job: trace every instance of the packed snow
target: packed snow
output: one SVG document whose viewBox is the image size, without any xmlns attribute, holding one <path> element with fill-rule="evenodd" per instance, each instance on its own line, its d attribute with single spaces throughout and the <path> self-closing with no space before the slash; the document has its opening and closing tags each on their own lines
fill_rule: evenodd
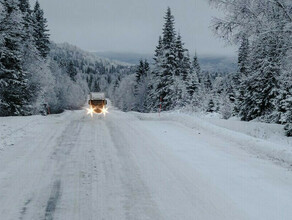
<svg viewBox="0 0 292 220">
<path fill-rule="evenodd" d="M 292 171 L 286 167 L 291 164 L 291 139 L 284 137 L 281 126 L 258 123 L 245 123 L 240 121 L 201 117 L 179 113 L 145 114 L 133 112 L 125 113 L 110 107 L 109 115 L 89 117 L 85 110 L 77 111 L 67 111 L 59 115 L 0 118 L 0 131 L 1 135 L 0 152 L 0 219 L 148 219 L 270 219 L 289 219 L 292 215 Z M 267 133 L 256 133 L 257 127 L 263 127 L 262 131 Z"/>
</svg>

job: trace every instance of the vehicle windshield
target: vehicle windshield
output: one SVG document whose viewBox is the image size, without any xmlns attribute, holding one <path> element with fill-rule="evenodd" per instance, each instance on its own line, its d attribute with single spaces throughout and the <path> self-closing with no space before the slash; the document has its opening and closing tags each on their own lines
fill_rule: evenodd
<svg viewBox="0 0 292 220">
<path fill-rule="evenodd" d="M 91 105 L 104 105 L 104 100 L 90 100 Z"/>
</svg>

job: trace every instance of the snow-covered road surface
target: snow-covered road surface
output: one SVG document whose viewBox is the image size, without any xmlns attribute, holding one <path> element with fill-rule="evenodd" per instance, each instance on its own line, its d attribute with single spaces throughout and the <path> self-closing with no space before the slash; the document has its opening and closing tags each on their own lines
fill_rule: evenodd
<svg viewBox="0 0 292 220">
<path fill-rule="evenodd" d="M 50 219 L 68 220 L 149 219 L 185 220 L 248 219 L 292 219 L 292 171 L 269 160 L 261 159 L 255 154 L 249 153 L 235 142 L 201 127 L 188 127 L 181 123 L 168 120 L 155 120 L 150 117 L 146 120 L 133 113 L 125 113 L 112 109 L 106 117 L 88 117 L 84 111 L 69 111 L 62 114 L 45 117 L 35 116 L 23 118 L 1 118 L 0 167 L 0 219 L 6 220 L 27 219 L 31 220 Z"/>
</svg>

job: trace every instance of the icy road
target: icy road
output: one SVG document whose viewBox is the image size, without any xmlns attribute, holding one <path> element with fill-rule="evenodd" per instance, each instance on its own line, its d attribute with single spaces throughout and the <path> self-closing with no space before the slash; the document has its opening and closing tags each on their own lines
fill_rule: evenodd
<svg viewBox="0 0 292 220">
<path fill-rule="evenodd" d="M 206 128 L 186 125 L 166 119 L 159 120 L 134 113 L 124 113 L 112 109 L 106 117 L 88 117 L 84 111 L 69 111 L 60 115 L 23 117 L 1 118 L 0 167 L 0 220 L 76 220 L 115 220 L 132 219 L 201 220 L 278 219 L 292 219 L 292 171 L 286 167 L 247 151 L 243 147 L 245 143 L 239 143 Z"/>
</svg>

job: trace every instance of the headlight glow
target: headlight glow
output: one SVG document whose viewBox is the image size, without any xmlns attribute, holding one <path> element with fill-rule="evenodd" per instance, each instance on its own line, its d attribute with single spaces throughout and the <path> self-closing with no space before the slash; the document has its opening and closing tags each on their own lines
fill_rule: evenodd
<svg viewBox="0 0 292 220">
<path fill-rule="evenodd" d="M 89 115 L 90 114 L 92 118 L 94 113 L 95 108 L 91 108 L 93 107 L 91 105 L 90 108 L 86 108 L 87 110 L 87 114 Z"/>
<path fill-rule="evenodd" d="M 101 111 L 102 111 L 102 114 L 104 114 L 105 117 L 106 113 L 108 113 L 108 107 L 107 109 L 104 105 Z"/>
<path fill-rule="evenodd" d="M 89 108 L 86 108 L 87 112 L 87 115 L 90 115 L 92 118 L 94 114 L 103 114 L 105 116 L 108 112 L 108 107 L 107 109 L 104 105 L 103 108 L 98 108 L 98 112 L 97 110 L 96 112 L 97 108 L 95 107 L 90 106 Z"/>
</svg>

